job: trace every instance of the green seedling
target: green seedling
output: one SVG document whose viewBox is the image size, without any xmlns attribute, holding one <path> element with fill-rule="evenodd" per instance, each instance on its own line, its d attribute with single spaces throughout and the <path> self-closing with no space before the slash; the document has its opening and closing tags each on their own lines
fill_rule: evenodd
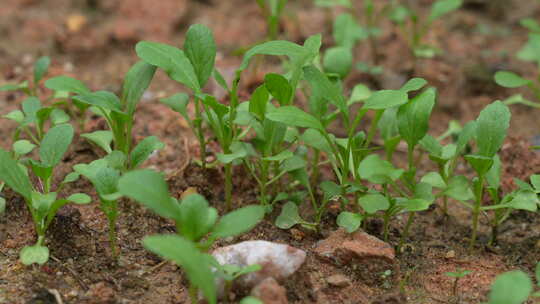
<svg viewBox="0 0 540 304">
<path fill-rule="evenodd" d="M 158 214 L 175 222 L 177 229 L 177 235 L 156 235 L 147 237 L 142 241 L 145 248 L 167 259 L 174 261 L 184 269 L 190 282 L 190 295 L 192 303 L 198 303 L 198 290 L 200 289 L 206 300 L 212 303 L 216 303 L 216 294 L 215 279 L 218 273 L 212 270 L 217 264 L 214 258 L 206 253 L 217 239 L 236 236 L 247 232 L 257 225 L 263 218 L 265 211 L 262 206 L 249 206 L 240 208 L 221 217 L 220 218 L 216 209 L 209 206 L 205 198 L 197 194 L 192 194 L 179 201 L 170 196 L 166 182 L 159 173 L 149 170 L 136 170 L 123 175 L 118 182 L 118 189 L 121 194 L 133 199 Z"/>
<path fill-rule="evenodd" d="M 412 53 L 414 62 L 415 64 L 417 58 L 431 58 L 441 52 L 440 50 L 423 42 L 424 38 L 432 27 L 433 22 L 450 13 L 460 8 L 463 2 L 462 0 L 437 0 L 432 5 L 428 16 L 424 18 L 413 8 L 405 4 L 394 6 L 389 16 L 392 21 L 400 27 Z"/>
<path fill-rule="evenodd" d="M 255 0 L 263 12 L 266 17 L 267 25 L 268 31 L 267 29 L 267 34 L 268 40 L 274 40 L 278 38 L 280 22 L 280 19 L 288 0 Z"/>
<path fill-rule="evenodd" d="M 495 74 L 495 82 L 501 86 L 508 88 L 514 88 L 527 87 L 532 93 L 535 99 L 535 101 L 528 100 L 520 94 L 516 94 L 511 96 L 504 101 L 507 104 L 522 104 L 540 109 L 540 74 L 538 72 L 534 79 L 528 79 L 510 71 L 500 71 Z M 534 62 L 537 64 L 538 70 L 540 72 L 540 25 L 536 20 L 530 19 L 521 19 L 521 25 L 525 27 L 530 31 L 528 41 L 517 54 L 516 57 L 521 60 L 529 62 Z"/>
<path fill-rule="evenodd" d="M 255 264 L 243 267 L 235 265 L 221 265 L 217 264 L 216 267 L 217 276 L 221 278 L 225 281 L 225 290 L 224 292 L 226 301 L 228 296 L 233 285 L 233 281 L 244 275 L 261 270 L 262 269 L 261 265 Z"/>
<path fill-rule="evenodd" d="M 0 91 L 20 91 L 24 93 L 29 96 L 37 97 L 38 93 L 39 87 L 40 82 L 47 73 L 50 65 L 50 58 L 46 56 L 42 56 L 34 63 L 33 70 L 33 78 L 31 83 L 26 80 L 20 83 L 16 84 L 7 84 L 0 87 Z"/>
<path fill-rule="evenodd" d="M 458 302 L 459 304 L 458 289 L 459 280 L 464 277 L 472 273 L 472 271 L 468 270 L 462 270 L 458 268 L 455 272 L 446 272 L 445 274 L 449 277 L 454 278 L 453 289 L 452 287 L 453 296 L 456 300 L 457 304 Z"/>
<path fill-rule="evenodd" d="M 46 263 L 49 258 L 49 250 L 45 245 L 45 233 L 60 208 L 69 203 L 86 204 L 91 201 L 90 197 L 81 193 L 72 194 L 66 198 L 60 198 L 60 194 L 65 184 L 75 181 L 79 177 L 77 173 L 69 173 L 53 192 L 52 183 L 55 167 L 60 163 L 72 140 L 74 131 L 70 125 L 64 124 L 51 128 L 44 136 L 39 146 L 39 161 L 31 159 L 22 159 L 18 160 L 12 157 L 9 152 L 0 149 L 0 180 L 6 184 L 14 191 L 22 196 L 26 203 L 32 217 L 38 239 L 35 245 L 23 247 L 20 257 L 23 264 L 28 265 L 35 263 L 40 264 Z M 33 173 L 38 182 L 37 187 L 33 186 L 29 176 L 29 172 Z"/>
<path fill-rule="evenodd" d="M 524 304 L 530 297 L 535 298 L 540 298 L 540 292 L 533 292 L 533 283 L 529 276 L 525 272 L 518 270 L 507 272 L 497 276 L 491 287 L 491 290 L 488 296 L 489 300 L 487 304 Z M 540 262 L 536 266 L 535 276 L 537 283 L 537 287 L 540 287 Z"/>
<path fill-rule="evenodd" d="M 105 119 L 110 130 L 83 134 L 81 136 L 98 146 L 110 155 L 114 151 L 121 152 L 126 160 L 122 171 L 132 170 L 140 166 L 150 155 L 154 151 L 165 147 L 156 137 L 149 137 L 140 142 L 136 147 L 132 148 L 132 130 L 135 119 L 135 110 L 144 92 L 150 84 L 156 69 L 156 67 L 139 60 L 128 72 L 125 77 L 121 98 L 118 98 L 114 93 L 106 91 L 99 91 L 80 94 L 73 97 L 79 103 L 88 105 L 96 114 L 100 115 Z M 113 145 L 111 149 L 111 141 Z"/>
</svg>

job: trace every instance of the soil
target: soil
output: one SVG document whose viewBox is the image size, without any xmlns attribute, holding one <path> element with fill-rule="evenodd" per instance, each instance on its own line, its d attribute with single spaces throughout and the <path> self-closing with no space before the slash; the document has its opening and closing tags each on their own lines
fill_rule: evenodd
<svg viewBox="0 0 540 304">
<path fill-rule="evenodd" d="M 120 90 L 123 75 L 136 60 L 134 45 L 139 40 L 151 40 L 180 45 L 188 25 L 202 22 L 213 29 L 219 49 L 217 68 L 229 79 L 241 60 L 239 51 L 265 39 L 265 22 L 254 0 L 164 0 L 156 1 L 134 0 L 3 0 L 0 10 L 0 84 L 21 81 L 30 76 L 32 63 L 41 55 L 52 56 L 51 76 L 65 74 L 81 79 L 93 89 Z M 261 239 L 288 244 L 307 251 L 307 259 L 300 271 L 283 283 L 290 303 L 478 303 L 485 301 L 489 286 L 496 275 L 512 269 L 521 269 L 531 274 L 540 256 L 540 216 L 523 212 L 514 212 L 501 228 L 497 246 L 487 246 L 489 231 L 486 218 L 482 218 L 479 245 L 471 255 L 467 250 L 471 219 L 469 213 L 457 204 L 450 204 L 450 217 L 441 217 L 440 207 L 418 214 L 406 246 L 397 254 L 401 272 L 396 280 L 384 280 L 374 285 L 316 257 L 313 251 L 316 244 L 337 229 L 335 222 L 339 206 L 331 206 L 318 234 L 300 227 L 282 231 L 272 224 L 279 211 L 274 211 L 253 231 L 236 239 L 216 244 L 223 245 L 245 240 Z M 106 220 L 97 203 L 84 206 L 70 206 L 61 210 L 47 236 L 53 258 L 43 266 L 24 267 L 18 260 L 18 253 L 23 246 L 32 244 L 35 239 L 31 218 L 23 201 L 11 191 L 4 191 L 8 202 L 6 213 L 0 217 L 0 303 L 187 303 L 183 273 L 174 264 L 166 263 L 142 248 L 140 240 L 147 234 L 174 232 L 173 224 L 129 201 L 122 201 L 118 226 L 118 238 L 122 256 L 118 264 L 112 263 L 108 244 Z M 520 91 L 500 88 L 493 83 L 492 74 L 499 69 L 509 69 L 534 77 L 535 65 L 517 61 L 513 56 L 527 39 L 527 33 L 519 24 L 519 19 L 525 17 L 540 19 L 540 2 L 525 0 L 467 0 L 463 9 L 435 23 L 427 40 L 446 51 L 433 59 L 419 61 L 413 75 L 425 78 L 439 90 L 440 97 L 429 128 L 436 135 L 445 131 L 450 120 L 465 122 L 475 118 L 484 105 Z M 166 172 L 172 193 L 178 197 L 188 188 L 193 187 L 223 213 L 224 209 L 223 171 L 219 168 L 202 169 L 192 161 L 199 157 L 198 145 L 184 120 L 156 100 L 184 89 L 159 72 L 143 98 L 136 115 L 135 142 L 148 135 L 158 136 L 168 146 L 148 160 L 144 166 Z M 513 177 L 525 179 L 532 174 L 540 173 L 540 154 L 529 150 L 538 133 L 538 111 L 518 105 L 510 107 L 513 113 L 509 138 L 501 151 L 504 191 L 514 188 Z M 401 34 L 385 21 L 379 46 L 380 64 L 385 67 L 382 75 L 370 76 L 355 70 L 346 81 L 347 89 L 360 82 L 369 84 L 373 89 L 397 87 L 411 75 L 412 59 L 403 51 L 407 48 Z M 310 34 L 323 33 L 325 47 L 332 43 L 329 19 L 340 11 L 316 8 L 310 0 L 293 0 L 288 4 L 281 26 L 281 38 L 301 43 Z M 104 155 L 77 136 L 57 173 L 59 181 L 76 163 L 87 163 Z M 257 203 L 257 189 L 254 181 L 240 168 L 235 168 L 234 201 L 237 206 Z M 268 60 L 257 73 L 245 73 L 242 95 L 249 96 L 249 88 L 261 81 L 261 72 L 279 70 L 278 63 Z M 0 112 L 4 114 L 18 107 L 23 95 L 0 92 Z M 3 119 L 0 125 L 0 147 L 6 149 L 11 145 L 10 135 L 16 125 Z M 444 273 L 458 269 L 472 270 L 472 274 L 459 280 L 457 297 L 452 293 L 454 281 Z M 68 192 L 87 192 L 97 202 L 97 197 L 88 181 L 82 179 L 69 186 Z M 390 243 L 396 246 L 407 217 L 402 215 L 393 222 Z M 351 284 L 344 286 L 330 286 L 325 279 L 337 274 L 349 276 Z M 371 58 L 368 46 L 362 43 L 356 50 L 356 60 L 369 62 Z M 86 132 L 105 128 L 104 122 L 93 116 L 84 127 Z M 382 238 L 381 222 L 370 221 L 366 232 Z M 217 96 L 227 98 L 215 83 L 206 88 Z M 422 0 L 416 2 L 423 12 L 431 1 Z M 428 170 L 431 166 L 426 159 L 423 169 Z M 322 178 L 332 178 L 327 169 Z M 219 152 L 217 146 L 210 146 L 213 152 Z M 239 291 L 235 299 L 246 295 Z"/>
</svg>

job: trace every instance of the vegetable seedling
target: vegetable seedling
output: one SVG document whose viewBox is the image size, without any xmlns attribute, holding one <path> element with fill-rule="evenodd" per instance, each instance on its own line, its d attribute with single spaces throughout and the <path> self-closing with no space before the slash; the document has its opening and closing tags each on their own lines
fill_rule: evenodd
<svg viewBox="0 0 540 304">
<path fill-rule="evenodd" d="M 127 173 L 121 177 L 118 183 L 118 189 L 121 194 L 133 199 L 158 214 L 175 222 L 177 229 L 177 235 L 157 235 L 145 237 L 143 244 L 147 249 L 167 259 L 175 262 L 184 269 L 190 282 L 190 295 L 192 303 L 198 303 L 198 290 L 200 289 L 207 300 L 211 303 L 216 303 L 216 295 L 215 278 L 217 273 L 211 269 L 218 263 L 214 258 L 206 253 L 217 239 L 236 236 L 247 232 L 253 228 L 263 219 L 265 211 L 263 207 L 255 205 L 243 207 L 220 217 L 216 209 L 209 206 L 205 198 L 198 194 L 191 194 L 179 201 L 170 196 L 166 182 L 159 173 L 149 170 L 136 170 Z"/>
<path fill-rule="evenodd" d="M 458 304 L 460 301 L 458 295 L 458 284 L 460 279 L 472 273 L 472 271 L 468 270 L 464 270 L 458 269 L 454 272 L 446 272 L 445 274 L 449 277 L 454 278 L 453 289 L 452 287 L 453 296 Z"/>
<path fill-rule="evenodd" d="M 39 146 L 39 161 L 28 159 L 15 160 L 7 151 L 0 149 L 0 181 L 4 182 L 14 191 L 22 196 L 25 201 L 34 222 L 36 233 L 38 238 L 35 245 L 23 247 L 20 257 L 23 264 L 28 265 L 35 263 L 40 264 L 46 263 L 49 258 L 49 250 L 45 245 L 45 234 L 59 209 L 68 203 L 83 204 L 91 203 L 90 197 L 82 193 L 76 193 L 64 198 L 59 197 L 63 186 L 78 179 L 78 173 L 69 173 L 53 192 L 52 181 L 54 174 L 54 170 L 60 163 L 72 140 L 74 131 L 70 125 L 65 124 L 52 127 L 44 136 Z M 38 181 L 37 187 L 33 186 L 28 173 L 33 172 Z"/>
<path fill-rule="evenodd" d="M 263 12 L 266 17 L 267 27 L 267 36 L 268 40 L 274 40 L 278 38 L 280 22 L 280 19 L 286 4 L 287 4 L 288 0 L 255 0 Z"/>
</svg>

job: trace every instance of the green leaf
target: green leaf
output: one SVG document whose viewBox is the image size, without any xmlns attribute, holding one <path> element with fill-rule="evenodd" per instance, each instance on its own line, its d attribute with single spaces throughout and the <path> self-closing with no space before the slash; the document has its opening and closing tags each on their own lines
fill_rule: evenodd
<svg viewBox="0 0 540 304">
<path fill-rule="evenodd" d="M 294 93 L 291 85 L 286 78 L 279 74 L 271 73 L 265 74 L 264 84 L 266 88 L 275 99 L 279 101 L 280 105 L 285 105 L 290 104 L 290 101 Z"/>
<path fill-rule="evenodd" d="M 69 116 L 64 110 L 56 108 L 53 108 L 50 114 L 51 122 L 53 125 L 57 125 L 67 123 L 70 121 L 70 117 Z"/>
<path fill-rule="evenodd" d="M 532 191 L 524 190 L 518 190 L 510 202 L 506 203 L 512 208 L 515 209 L 526 210 L 532 212 L 537 212 L 539 200 L 536 193 Z"/>
<path fill-rule="evenodd" d="M 532 283 L 530 278 L 523 271 L 510 271 L 498 276 L 497 277 L 491 287 L 491 290 L 488 296 L 489 300 L 489 304 L 522 304 L 527 300 L 532 290 Z"/>
<path fill-rule="evenodd" d="M 34 65 L 34 84 L 38 84 L 45 74 L 46 74 L 50 64 L 50 58 L 46 56 L 43 56 L 36 61 Z"/>
<path fill-rule="evenodd" d="M 411 212 L 416 212 L 423 211 L 427 210 L 432 203 L 431 201 L 420 198 L 416 198 L 412 199 L 409 199 L 401 201 L 398 202 L 398 205 L 402 206 L 406 211 Z"/>
<path fill-rule="evenodd" d="M 90 179 L 94 186 L 100 197 L 105 197 L 105 196 L 117 193 L 118 189 L 118 183 L 120 178 L 120 174 L 117 170 L 107 167 L 101 167 L 96 170 L 94 177 Z"/>
<path fill-rule="evenodd" d="M 88 94 L 92 92 L 80 81 L 71 77 L 63 76 L 54 77 L 49 79 L 45 82 L 45 87 L 46 87 L 52 90 L 59 91 L 64 91 L 81 95 Z"/>
<path fill-rule="evenodd" d="M 179 220 L 179 206 L 170 196 L 167 184 L 160 173 L 149 170 L 136 170 L 127 173 L 121 177 L 118 183 L 118 189 L 121 194 L 135 200 L 155 212 L 159 215 L 168 218 Z"/>
<path fill-rule="evenodd" d="M 458 175 L 460 176 L 454 176 L 449 180 L 448 185 L 445 191 L 444 190 L 444 194 L 450 197 L 460 201 L 466 201 L 470 200 L 475 197 L 470 187 L 468 179 L 464 176 Z"/>
<path fill-rule="evenodd" d="M 535 191 L 540 191 L 540 175 L 538 174 L 534 174 L 530 176 L 530 180 L 533 187 L 534 187 Z"/>
<path fill-rule="evenodd" d="M 374 92 L 365 102 L 364 107 L 366 109 L 372 109 L 376 110 L 392 108 L 407 103 L 408 99 L 407 93 L 403 91 L 399 90 L 382 90 Z"/>
<path fill-rule="evenodd" d="M 168 106 L 174 111 L 181 114 L 186 120 L 189 119 L 189 118 L 187 110 L 187 105 L 189 101 L 189 95 L 188 95 L 184 93 L 178 93 L 166 98 L 160 99 L 160 102 Z"/>
<path fill-rule="evenodd" d="M 1 117 L 12 120 L 20 124 L 22 124 L 25 119 L 25 116 L 22 111 L 18 110 L 15 110 Z"/>
<path fill-rule="evenodd" d="M 209 211 L 208 203 L 204 197 L 198 194 L 191 194 L 182 200 L 179 207 L 180 215 L 179 221 L 180 223 L 181 234 L 189 240 L 197 242 L 208 233 L 210 228 L 207 224 L 211 214 Z M 214 222 L 215 218 L 213 218 Z"/>
<path fill-rule="evenodd" d="M 516 88 L 530 84 L 532 82 L 529 80 L 525 79 L 518 75 L 512 72 L 508 71 L 498 71 L 495 75 L 495 82 L 501 86 L 509 88 Z"/>
<path fill-rule="evenodd" d="M 113 139 L 113 135 L 111 131 L 107 131 L 99 130 L 101 131 L 97 131 L 90 133 L 86 133 L 79 135 L 82 137 L 87 139 L 101 148 L 109 155 L 112 151 L 111 144 Z"/>
<path fill-rule="evenodd" d="M 248 296 L 244 298 L 240 301 L 240 304 L 263 304 L 263 302 L 257 298 L 252 296 Z"/>
<path fill-rule="evenodd" d="M 438 0 L 432 5 L 430 14 L 429 19 L 430 22 L 441 17 L 442 16 L 446 14 L 456 10 L 459 9 L 462 4 L 463 0 Z"/>
<path fill-rule="evenodd" d="M 164 70 L 172 79 L 185 85 L 197 93 L 202 89 L 192 64 L 183 51 L 175 47 L 165 44 L 153 42 L 143 41 L 136 44 L 136 52 L 139 57 L 148 63 L 156 66 Z"/>
<path fill-rule="evenodd" d="M 248 155 L 248 151 L 246 146 L 245 143 L 239 142 L 234 142 L 231 146 L 231 153 L 227 154 L 219 153 L 216 154 L 217 158 L 221 163 L 225 164 L 230 163 L 238 159 L 244 158 Z"/>
<path fill-rule="evenodd" d="M 429 88 L 414 98 L 409 102 L 401 106 L 400 107 L 397 114 L 398 127 L 400 135 L 407 143 L 410 147 L 414 147 L 427 133 L 429 125 L 429 119 L 435 103 L 436 91 L 434 88 Z"/>
<path fill-rule="evenodd" d="M 128 115 L 132 117 L 136 107 L 145 91 L 149 86 L 152 80 L 156 70 L 156 67 L 143 61 L 139 61 L 130 68 L 125 77 L 124 80 L 122 95 L 123 108 Z"/>
<path fill-rule="evenodd" d="M 150 251 L 155 253 L 168 260 L 172 260 L 183 268 L 191 284 L 200 288 L 204 296 L 210 304 L 215 304 L 217 301 L 216 296 L 215 277 L 207 258 L 196 247 L 194 243 L 176 235 L 154 235 L 143 238 L 143 246 Z"/>
<path fill-rule="evenodd" d="M 130 168 L 134 169 L 139 167 L 142 163 L 148 159 L 148 158 L 154 151 L 162 149 L 165 147 L 165 144 L 161 142 L 158 138 L 154 136 L 150 136 L 141 141 L 132 151 L 130 155 Z"/>
<path fill-rule="evenodd" d="M 284 106 L 275 109 L 272 111 L 267 113 L 266 118 L 270 120 L 282 123 L 288 126 L 300 127 L 318 129 L 316 130 L 325 131 L 322 125 L 318 119 L 311 115 L 294 106 Z"/>
<path fill-rule="evenodd" d="M 485 156 L 490 158 L 494 156 L 503 144 L 509 125 L 511 115 L 508 107 L 499 101 L 496 101 L 489 105 L 482 110 L 476 121 L 476 135 L 479 155 Z"/>
<path fill-rule="evenodd" d="M 213 230 L 212 235 L 218 238 L 223 238 L 240 235 L 249 231 L 255 227 L 264 217 L 265 213 L 265 208 L 260 205 L 251 205 L 238 209 L 227 214 L 220 218 Z"/>
<path fill-rule="evenodd" d="M 412 91 L 416 91 L 424 87 L 427 83 L 427 82 L 425 79 L 416 77 L 417 78 L 413 78 L 406 82 L 400 89 L 400 91 L 403 91 L 407 93 Z"/>
<path fill-rule="evenodd" d="M 463 157 L 465 158 L 465 160 L 470 164 L 480 177 L 481 176 L 485 176 L 492 166 L 494 162 L 492 158 L 480 155 L 467 155 Z"/>
<path fill-rule="evenodd" d="M 21 155 L 25 155 L 31 152 L 36 146 L 36 145 L 27 140 L 17 140 L 13 145 L 13 150 L 16 154 Z"/>
<path fill-rule="evenodd" d="M 41 143 L 39 151 L 40 159 L 43 164 L 51 167 L 55 167 L 62 159 L 72 141 L 74 135 L 74 131 L 72 126 L 68 124 L 62 124 L 64 125 L 59 125 L 52 128 L 46 133 Z"/>
<path fill-rule="evenodd" d="M 302 46 L 299 45 L 292 42 L 281 40 L 276 40 L 267 42 L 257 45 L 246 52 L 245 54 L 239 70 L 244 70 L 247 68 L 252 57 L 256 55 L 266 55 L 283 56 L 287 56 L 294 62 L 302 59 L 309 54 L 307 50 Z"/>
<path fill-rule="evenodd" d="M 28 90 L 28 81 L 24 81 L 18 84 L 8 84 L 1 86 L 0 87 L 0 92 L 3 91 L 23 91 L 23 92 Z"/>
<path fill-rule="evenodd" d="M 249 112 L 255 115 L 260 121 L 264 120 L 267 104 L 269 100 L 269 95 L 268 91 L 264 85 L 260 85 L 254 92 L 251 97 L 249 104 Z"/>
<path fill-rule="evenodd" d="M 3 198 L 0 194 L 0 215 L 1 215 L 5 212 L 6 206 L 6 202 L 5 198 Z"/>
<path fill-rule="evenodd" d="M 379 184 L 383 184 L 391 182 L 396 180 L 403 174 L 403 170 L 394 168 L 390 162 L 383 160 L 376 154 L 371 154 L 362 160 L 358 168 L 358 173 L 360 177 L 367 180 L 372 183 Z"/>
<path fill-rule="evenodd" d="M 62 182 L 62 184 L 72 183 L 73 182 L 79 179 L 80 175 L 80 174 L 76 172 L 72 172 L 68 174 L 67 174 Z"/>
<path fill-rule="evenodd" d="M 297 155 L 295 155 L 292 157 L 287 159 L 282 163 L 281 170 L 285 171 L 286 172 L 292 172 L 306 167 L 306 163 L 307 164 L 305 159 Z"/>
<path fill-rule="evenodd" d="M 529 39 L 525 46 L 517 53 L 516 57 L 524 61 L 531 61 L 536 62 L 539 66 L 540 64 L 540 33 L 531 33 L 528 35 Z"/>
<path fill-rule="evenodd" d="M 490 169 L 487 173 L 485 177 L 487 182 L 490 188 L 497 189 L 500 187 L 500 182 L 502 166 L 500 159 L 498 155 L 494 155 L 496 156 L 493 159 L 493 164 Z"/>
<path fill-rule="evenodd" d="M 22 103 L 22 107 L 25 117 L 23 124 L 26 125 L 30 124 L 38 122 L 37 121 L 37 117 L 38 111 L 43 108 L 42 107 L 40 100 L 37 98 L 32 96 L 25 99 Z"/>
<path fill-rule="evenodd" d="M 123 113 L 121 103 L 119 98 L 114 94 L 110 92 L 106 91 L 98 91 L 96 92 L 90 93 L 83 95 L 78 95 L 72 98 L 79 102 L 92 106 L 96 106 L 110 111 L 114 111 L 119 113 Z"/>
<path fill-rule="evenodd" d="M 337 225 L 345 229 L 348 233 L 352 233 L 356 231 L 360 226 L 363 220 L 362 215 L 350 212 L 342 212 L 338 215 L 337 220 Z"/>
<path fill-rule="evenodd" d="M 315 67 L 315 66 L 311 65 L 304 68 L 304 76 L 311 86 L 313 95 L 322 97 L 324 99 L 329 101 L 337 107 L 340 111 L 344 113 L 348 113 L 347 103 L 341 92 L 340 88 L 339 88 L 328 79 L 328 77 Z M 320 112 L 324 105 L 316 105 L 312 112 L 316 113 Z"/>
<path fill-rule="evenodd" d="M 350 97 L 348 103 L 349 105 L 355 103 L 368 99 L 371 95 L 372 94 L 370 89 L 365 85 L 361 84 L 357 84 L 353 89 Z"/>
<path fill-rule="evenodd" d="M 91 202 L 91 200 L 90 196 L 87 195 L 82 193 L 77 193 L 70 195 L 67 199 L 67 200 L 76 204 L 87 204 Z"/>
<path fill-rule="evenodd" d="M 321 132 L 317 130 L 309 128 L 302 134 L 300 138 L 305 145 L 315 148 L 315 149 L 329 153 L 331 153 L 331 148 L 329 144 L 321 134 Z"/>
<path fill-rule="evenodd" d="M 355 18 L 351 14 L 345 13 L 338 16 L 335 20 L 333 26 L 333 37 L 337 46 L 344 47 L 352 49 L 358 40 L 367 38 L 367 34 L 357 22 Z"/>
<path fill-rule="evenodd" d="M 35 263 L 41 265 L 45 264 L 49 258 L 49 251 L 48 247 L 35 245 L 33 246 L 26 246 L 21 250 L 20 255 L 21 262 L 25 265 L 30 265 Z"/>
<path fill-rule="evenodd" d="M 430 172 L 426 174 L 421 178 L 421 182 L 429 184 L 433 187 L 441 189 L 445 189 L 447 186 L 440 174 L 437 172 Z"/>
<path fill-rule="evenodd" d="M 282 208 L 280 215 L 276 219 L 275 224 L 278 228 L 283 229 L 289 229 L 293 227 L 293 226 L 302 222 L 302 219 L 299 214 L 297 205 L 293 202 L 288 201 Z"/>
<path fill-rule="evenodd" d="M 353 61 L 353 57 L 352 50 L 346 47 L 334 47 L 326 50 L 325 54 L 323 58 L 323 65 L 325 72 L 337 74 L 342 79 L 346 77 L 350 72 L 352 68 Z"/>
<path fill-rule="evenodd" d="M 187 32 L 184 45 L 184 50 L 187 57 L 191 63 L 198 80 L 200 87 L 204 87 L 212 73 L 214 67 L 216 54 L 217 50 L 213 35 L 211 30 L 205 26 L 200 24 L 191 25 Z"/>
<path fill-rule="evenodd" d="M 273 156 L 265 157 L 261 158 L 264 160 L 271 161 L 276 161 L 280 162 L 288 159 L 294 156 L 293 152 L 289 150 L 285 150 Z"/>
<path fill-rule="evenodd" d="M 389 202 L 388 198 L 383 195 L 379 194 L 368 194 L 363 196 L 358 199 L 358 204 L 362 207 L 364 211 L 370 214 L 373 214 L 379 211 L 387 210 L 390 206 L 390 202 Z"/>
<path fill-rule="evenodd" d="M 469 121 L 469 122 L 465 124 L 463 128 L 459 134 L 456 144 L 456 151 L 455 156 L 459 155 L 463 152 L 470 140 L 474 138 L 476 133 L 476 121 Z"/>
</svg>

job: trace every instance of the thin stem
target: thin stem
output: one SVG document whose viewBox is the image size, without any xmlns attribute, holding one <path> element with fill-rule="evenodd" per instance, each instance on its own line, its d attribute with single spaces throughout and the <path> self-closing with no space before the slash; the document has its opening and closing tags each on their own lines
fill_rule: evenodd
<svg viewBox="0 0 540 304">
<path fill-rule="evenodd" d="M 482 201 L 483 191 L 483 185 L 484 177 L 480 176 L 478 181 L 477 190 L 475 191 L 476 197 L 473 213 L 472 223 L 473 227 L 472 233 L 469 246 L 469 251 L 472 251 L 474 247 L 476 241 L 477 235 L 478 226 L 480 210 Z"/>
<path fill-rule="evenodd" d="M 414 220 L 414 219 L 416 212 L 411 212 L 408 219 L 403 233 L 398 246 L 397 251 L 399 254 L 401 251 L 401 249 L 405 241 L 408 237 L 410 228 Z"/>
<path fill-rule="evenodd" d="M 201 112 L 200 105 L 201 100 L 197 97 L 195 97 L 195 111 L 196 121 L 195 123 L 196 131 L 199 142 L 201 157 L 202 168 L 206 170 L 206 157 L 207 153 L 206 148 L 206 143 L 203 130 L 202 127 L 202 116 Z"/>
<path fill-rule="evenodd" d="M 227 210 L 231 210 L 232 206 L 232 163 L 229 163 L 225 164 L 225 194 L 226 206 Z"/>
</svg>

